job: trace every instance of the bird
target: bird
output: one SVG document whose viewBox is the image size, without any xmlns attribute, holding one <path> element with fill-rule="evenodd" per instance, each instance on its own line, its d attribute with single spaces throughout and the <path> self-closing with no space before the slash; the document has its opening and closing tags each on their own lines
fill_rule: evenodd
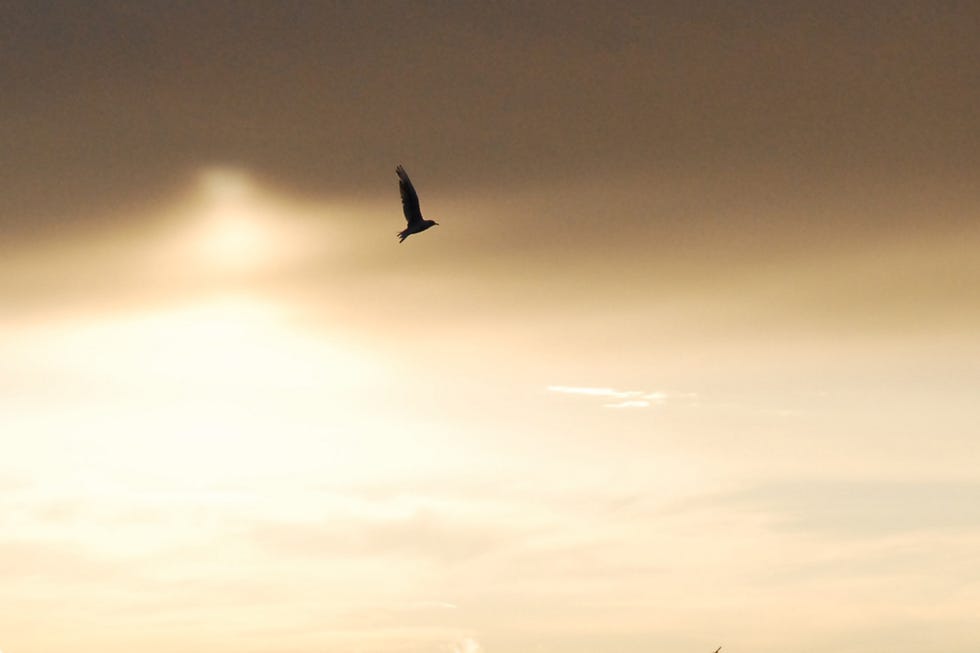
<svg viewBox="0 0 980 653">
<path fill-rule="evenodd" d="M 432 220 L 423 219 L 419 204 L 419 199 L 414 187 L 406 171 L 402 165 L 398 165 L 395 170 L 399 180 L 399 186 L 404 214 L 407 221 L 407 228 L 397 233 L 400 244 L 410 235 L 421 232 L 439 223 Z"/>
</svg>

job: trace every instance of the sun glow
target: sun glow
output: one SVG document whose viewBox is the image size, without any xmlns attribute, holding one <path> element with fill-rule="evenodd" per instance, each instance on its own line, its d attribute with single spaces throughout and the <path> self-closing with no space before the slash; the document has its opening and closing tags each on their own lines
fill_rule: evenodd
<svg viewBox="0 0 980 653">
<path fill-rule="evenodd" d="M 97 468 L 104 477 L 118 476 L 146 481 L 155 477 L 171 487 L 188 487 L 273 474 L 280 465 L 294 466 L 293 456 L 281 454 L 279 443 L 322 443 L 344 425 L 342 408 L 352 406 L 351 396 L 376 382 L 382 369 L 361 351 L 293 328 L 286 310 L 252 298 L 222 297 L 179 308 L 140 313 L 107 320 L 73 320 L 58 326 L 5 333 L 4 342 L 18 342 L 17 347 L 0 347 L 9 365 L 27 369 L 40 363 L 48 367 L 44 384 L 25 394 L 23 405 L 7 405 L 5 422 L 33 439 L 43 450 L 45 441 L 73 452 L 63 473 L 79 480 L 78 473 Z M 57 399 L 63 410 L 40 420 L 17 416 L 30 414 L 35 403 L 45 401 L 45 394 Z"/>
<path fill-rule="evenodd" d="M 246 273 L 269 268 L 306 254 L 312 242 L 296 218 L 296 213 L 267 194 L 260 192 L 247 173 L 229 168 L 211 168 L 199 173 L 198 190 L 190 211 L 191 227 L 182 237 L 180 247 L 189 255 L 190 263 L 208 270 L 227 273 Z"/>
<path fill-rule="evenodd" d="M 199 171 L 196 185 L 186 196 L 140 222 L 151 226 L 119 238 L 109 235 L 82 248 L 41 249 L 14 272 L 27 281 L 41 270 L 64 282 L 65 288 L 84 287 L 84 296 L 75 303 L 63 302 L 57 312 L 0 325 L 0 381 L 5 401 L 0 403 L 0 431 L 19 433 L 24 444 L 16 465 L 45 467 L 55 477 L 48 486 L 53 491 L 112 494 L 112 487 L 160 488 L 195 496 L 218 484 L 267 480 L 293 482 L 325 474 L 354 479 L 372 473 L 373 450 L 385 427 L 373 406 L 391 372 L 342 330 L 315 324 L 321 304 L 307 304 L 277 280 L 312 256 L 324 258 L 329 209 L 322 204 L 305 203 L 267 191 L 243 171 L 225 167 Z M 92 310 L 105 297 L 113 298 L 111 311 Z"/>
</svg>

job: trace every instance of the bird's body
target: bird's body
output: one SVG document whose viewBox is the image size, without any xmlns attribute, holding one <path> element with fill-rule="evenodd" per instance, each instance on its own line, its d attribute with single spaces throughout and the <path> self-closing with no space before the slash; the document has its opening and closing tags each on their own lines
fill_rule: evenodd
<svg viewBox="0 0 980 653">
<path fill-rule="evenodd" d="M 399 178 L 399 186 L 405 217 L 408 224 L 406 229 L 398 232 L 399 242 L 403 242 L 408 236 L 425 230 L 439 223 L 432 220 L 423 219 L 420 209 L 418 196 L 411 181 L 403 167 L 399 164 L 396 168 L 396 173 Z"/>
</svg>

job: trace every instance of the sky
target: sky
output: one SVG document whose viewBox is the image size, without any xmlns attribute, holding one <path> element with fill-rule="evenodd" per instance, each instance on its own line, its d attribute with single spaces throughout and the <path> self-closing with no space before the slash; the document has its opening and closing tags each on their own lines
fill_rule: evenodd
<svg viewBox="0 0 980 653">
<path fill-rule="evenodd" d="M 773 652 L 974 651 L 980 602 L 980 136 L 980 9 L 972 2 L 276 2 L 93 1 L 0 3 L 0 635 L 3 652 L 414 653 Z M 394 169 L 405 165 L 434 228 L 397 243 L 404 221 Z"/>
</svg>

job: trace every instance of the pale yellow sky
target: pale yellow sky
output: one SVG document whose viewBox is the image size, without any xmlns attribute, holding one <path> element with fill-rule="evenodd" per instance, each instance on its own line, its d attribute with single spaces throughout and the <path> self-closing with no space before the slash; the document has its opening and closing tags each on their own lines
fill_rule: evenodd
<svg viewBox="0 0 980 653">
<path fill-rule="evenodd" d="M 980 646 L 980 401 L 980 149 L 978 4 L 962 2 L 599 3 L 327 2 L 22 1 L 0 6 L 0 500 L 0 648 L 4 653 L 200 651 L 210 653 L 709 653 L 973 652 Z M 419 190 L 422 212 L 441 225 L 398 244 L 404 222 L 393 168 L 404 163 Z"/>
<path fill-rule="evenodd" d="M 399 222 L 397 194 L 371 202 L 322 202 L 285 195 L 242 168 L 206 168 L 177 197 L 132 218 L 141 227 L 25 246 L 1 262 L 6 313 L 0 330 L 2 459 L 0 645 L 6 651 L 96 650 L 321 651 L 441 651 L 744 650 L 866 651 L 885 642 L 891 651 L 966 650 L 977 642 L 972 624 L 980 598 L 980 485 L 976 444 L 978 365 L 977 311 L 966 295 L 977 278 L 975 228 L 912 243 L 900 239 L 786 260 L 741 261 L 730 274 L 668 256 L 659 262 L 624 244 L 627 260 L 602 266 L 574 236 L 496 257 L 480 236 L 492 207 L 486 198 L 447 197 L 444 225 L 398 246 L 390 234 Z M 512 206 L 518 226 L 534 215 Z"/>
</svg>

